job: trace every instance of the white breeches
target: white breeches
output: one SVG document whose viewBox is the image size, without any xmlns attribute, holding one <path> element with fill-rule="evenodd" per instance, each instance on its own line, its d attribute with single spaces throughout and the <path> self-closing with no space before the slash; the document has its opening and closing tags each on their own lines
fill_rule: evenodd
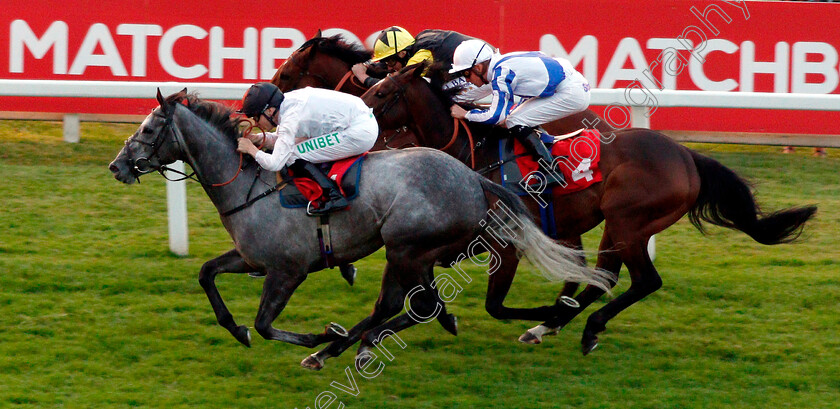
<svg viewBox="0 0 840 409">
<path fill-rule="evenodd" d="M 561 84 L 552 96 L 540 98 L 531 98 L 520 104 L 506 117 L 506 124 L 508 128 L 519 125 L 534 127 L 583 111 L 588 108 L 591 97 L 589 90 L 589 85 L 581 75 L 580 78 L 573 77 Z"/>
<path fill-rule="evenodd" d="M 315 163 L 321 163 L 334 161 L 361 154 L 371 149 L 377 140 L 379 131 L 377 122 L 373 114 L 357 117 L 347 129 L 308 139 L 294 146 L 293 157 Z"/>
</svg>

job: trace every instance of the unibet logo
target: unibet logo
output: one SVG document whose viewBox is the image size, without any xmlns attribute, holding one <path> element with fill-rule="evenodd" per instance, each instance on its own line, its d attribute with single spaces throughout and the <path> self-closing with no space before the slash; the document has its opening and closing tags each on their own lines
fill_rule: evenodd
<svg viewBox="0 0 840 409">
<path fill-rule="evenodd" d="M 297 151 L 301 154 L 330 146 L 334 146 L 340 143 L 338 136 L 338 132 L 333 133 L 314 138 L 309 139 L 296 145 Z"/>
</svg>

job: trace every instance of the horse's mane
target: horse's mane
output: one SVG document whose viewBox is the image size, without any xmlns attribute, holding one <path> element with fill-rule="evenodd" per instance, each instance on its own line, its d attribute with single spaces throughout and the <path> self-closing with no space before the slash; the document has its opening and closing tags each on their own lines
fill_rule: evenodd
<svg viewBox="0 0 840 409">
<path fill-rule="evenodd" d="M 338 58 L 352 65 L 357 63 L 361 63 L 371 59 L 372 54 L 360 45 L 347 42 L 342 35 L 338 34 L 330 37 L 315 37 L 306 41 L 298 50 L 303 51 L 311 47 L 315 47 L 315 50 Z"/>
<path fill-rule="evenodd" d="M 166 98 L 165 102 L 169 104 L 182 104 L 197 116 L 201 118 L 219 130 L 225 135 L 230 137 L 235 140 L 242 136 L 243 131 L 239 128 L 239 119 L 234 114 L 234 110 L 227 106 L 217 102 L 201 100 L 195 92 L 179 92 Z"/>
</svg>

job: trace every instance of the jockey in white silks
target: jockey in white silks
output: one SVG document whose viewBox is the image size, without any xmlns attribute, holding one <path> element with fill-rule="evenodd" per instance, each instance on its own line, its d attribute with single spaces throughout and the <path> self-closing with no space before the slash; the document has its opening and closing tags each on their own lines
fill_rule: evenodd
<svg viewBox="0 0 840 409">
<path fill-rule="evenodd" d="M 331 90 L 308 87 L 284 93 L 271 83 L 257 83 L 250 88 L 242 100 L 242 107 L 238 112 L 252 119 L 262 129 L 276 128 L 274 132 L 262 134 L 255 133 L 239 140 L 238 151 L 252 155 L 261 167 L 270 171 L 278 171 L 289 165 L 298 177 L 303 173 L 307 173 L 320 185 L 328 199 L 320 208 L 310 210 L 310 215 L 318 215 L 343 208 L 348 205 L 335 183 L 313 164 L 330 162 L 361 154 L 372 148 L 378 137 L 379 128 L 371 109 L 358 97 Z M 273 151 L 269 154 L 256 147 L 254 143 Z"/>
</svg>

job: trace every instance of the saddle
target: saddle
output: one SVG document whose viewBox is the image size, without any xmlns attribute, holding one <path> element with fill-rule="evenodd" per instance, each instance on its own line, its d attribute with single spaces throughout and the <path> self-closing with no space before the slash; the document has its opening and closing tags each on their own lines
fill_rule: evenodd
<svg viewBox="0 0 840 409">
<path fill-rule="evenodd" d="M 296 177 L 286 168 L 276 173 L 277 182 L 282 186 L 278 189 L 281 206 L 285 208 L 305 208 L 312 202 L 320 199 L 323 193 L 321 188 L 314 180 L 304 177 Z M 322 169 L 331 179 L 335 180 L 343 196 L 350 202 L 358 197 L 360 177 L 361 177 L 362 164 L 367 153 L 332 162 L 319 165 Z"/>
<path fill-rule="evenodd" d="M 534 176 L 539 170 L 539 165 L 518 141 L 513 138 L 500 139 L 499 144 L 500 160 L 502 164 L 502 184 L 522 197 L 538 188 L 544 193 L 552 193 L 569 194 L 585 189 L 595 183 L 602 181 L 602 175 L 599 167 L 601 135 L 596 129 L 581 129 L 564 135 L 556 136 L 541 132 L 540 138 L 553 155 L 555 174 L 547 178 Z M 537 187 L 538 183 L 545 185 Z"/>
</svg>

